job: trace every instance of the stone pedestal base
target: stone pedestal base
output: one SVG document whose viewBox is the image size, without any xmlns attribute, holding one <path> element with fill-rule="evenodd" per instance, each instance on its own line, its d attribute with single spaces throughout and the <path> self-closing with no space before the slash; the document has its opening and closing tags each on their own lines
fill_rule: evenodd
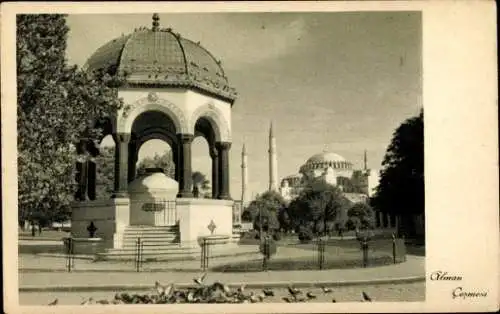
<svg viewBox="0 0 500 314">
<path fill-rule="evenodd" d="M 200 237 L 212 235 L 219 235 L 232 236 L 232 221 L 233 201 L 229 200 L 202 199 L 188 198 L 178 198 L 176 203 L 177 215 L 179 221 L 180 241 L 182 247 L 187 247 L 200 248 L 199 241 Z M 212 232 L 209 228 L 211 223 L 214 228 Z"/>
<path fill-rule="evenodd" d="M 130 202 L 128 198 L 113 198 L 115 199 L 104 200 L 86 201 L 74 202 L 72 206 L 71 231 L 71 236 L 77 238 L 89 238 L 89 233 L 87 228 L 92 221 L 96 229 L 94 237 L 102 239 L 101 249 L 112 248 L 121 248 L 123 244 L 123 235 L 125 228 L 129 225 L 130 213 Z"/>
</svg>

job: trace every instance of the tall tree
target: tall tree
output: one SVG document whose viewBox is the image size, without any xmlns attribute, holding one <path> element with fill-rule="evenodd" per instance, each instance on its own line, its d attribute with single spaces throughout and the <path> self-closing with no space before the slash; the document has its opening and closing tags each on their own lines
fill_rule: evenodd
<svg viewBox="0 0 500 314">
<path fill-rule="evenodd" d="M 96 175 L 96 199 L 108 199 L 112 196 L 114 187 L 114 174 L 115 154 L 115 150 L 114 146 L 110 146 L 101 148 L 99 156 L 97 156 L 96 161 L 97 174 Z"/>
<path fill-rule="evenodd" d="M 74 171 L 77 154 L 74 144 L 85 138 L 90 142 L 98 141 L 102 134 L 102 129 L 94 127 L 97 120 L 111 116 L 123 104 L 117 97 L 116 85 L 122 79 L 108 75 L 104 71 L 96 75 L 84 72 L 74 67 L 68 67 L 65 58 L 66 40 L 68 32 L 65 15 L 53 14 L 17 15 L 17 49 L 16 54 L 17 64 L 18 178 L 19 219 L 35 218 L 35 216 L 47 218 L 69 211 L 69 203 L 73 199 L 76 188 Z M 89 156 L 79 156 L 84 159 Z"/>
<path fill-rule="evenodd" d="M 303 225 L 311 225 L 314 233 L 321 233 L 331 231 L 337 218 L 341 216 L 341 212 L 347 210 L 348 202 L 338 188 L 320 180 L 312 182 L 303 190 L 299 196 L 290 203 L 289 208 L 289 214 L 296 227 Z"/>
<path fill-rule="evenodd" d="M 282 196 L 278 193 L 274 191 L 267 191 L 255 197 L 257 198 L 252 201 L 244 211 L 242 215 L 242 219 L 253 222 L 256 229 L 260 229 L 260 223 L 262 218 L 262 226 L 264 231 L 271 230 L 275 230 L 279 228 L 278 214 L 285 206 L 285 201 Z"/>
<path fill-rule="evenodd" d="M 414 215 L 425 215 L 424 204 L 424 132 L 423 109 L 418 116 L 409 119 L 403 122 L 396 130 L 384 158 L 380 175 L 380 181 L 375 194 L 371 201 L 373 206 L 379 211 L 392 214 L 401 215 L 404 223 L 410 235 L 415 232 L 413 224 L 409 222 Z"/>
<path fill-rule="evenodd" d="M 375 220 L 374 212 L 370 205 L 362 202 L 360 202 L 352 205 L 347 212 L 349 229 L 364 228 L 373 228 Z"/>
</svg>

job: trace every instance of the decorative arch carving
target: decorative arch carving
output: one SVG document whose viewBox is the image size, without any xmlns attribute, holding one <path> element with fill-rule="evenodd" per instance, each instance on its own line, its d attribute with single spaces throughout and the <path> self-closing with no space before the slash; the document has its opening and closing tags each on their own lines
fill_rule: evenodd
<svg viewBox="0 0 500 314">
<path fill-rule="evenodd" d="M 142 113 L 149 111 L 159 111 L 169 116 L 175 125 L 176 133 L 189 133 L 188 122 L 182 110 L 173 103 L 165 99 L 161 98 L 155 93 L 151 93 L 146 97 L 141 98 L 130 105 L 126 105 L 122 113 L 119 118 L 118 129 L 123 132 L 130 133 L 131 131 L 134 120 Z"/>
<path fill-rule="evenodd" d="M 231 136 L 230 132 L 229 125 L 223 114 L 216 106 L 211 103 L 200 106 L 193 113 L 190 120 L 190 133 L 194 134 L 196 122 L 201 118 L 207 118 L 210 122 L 215 134 L 215 140 L 219 142 L 231 142 Z"/>
</svg>

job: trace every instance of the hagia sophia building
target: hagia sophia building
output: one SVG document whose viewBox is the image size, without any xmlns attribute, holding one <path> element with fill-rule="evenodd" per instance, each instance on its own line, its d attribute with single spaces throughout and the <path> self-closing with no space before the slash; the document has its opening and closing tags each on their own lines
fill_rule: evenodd
<svg viewBox="0 0 500 314">
<path fill-rule="evenodd" d="M 268 152 L 269 164 L 269 190 L 276 191 L 288 202 L 297 197 L 308 183 L 312 180 L 322 179 L 326 182 L 339 188 L 347 199 L 352 203 L 365 202 L 372 196 L 379 181 L 378 171 L 367 168 L 367 154 L 365 150 L 364 154 L 364 165 L 363 169 L 354 169 L 353 163 L 338 154 L 326 150 L 315 154 L 308 158 L 304 164 L 299 167 L 297 173 L 288 175 L 284 177 L 278 182 L 277 156 L 276 139 L 274 135 L 272 122 L 269 131 L 269 148 Z M 247 182 L 248 178 L 247 173 L 247 158 L 245 148 L 243 146 L 242 155 L 242 200 L 245 204 Z M 355 188 L 352 187 L 355 181 Z"/>
</svg>

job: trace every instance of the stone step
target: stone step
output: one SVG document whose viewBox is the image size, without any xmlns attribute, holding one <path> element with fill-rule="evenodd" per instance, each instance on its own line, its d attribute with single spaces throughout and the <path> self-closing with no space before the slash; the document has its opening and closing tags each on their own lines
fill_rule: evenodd
<svg viewBox="0 0 500 314">
<path fill-rule="evenodd" d="M 145 242 L 147 243 L 142 243 L 142 246 L 145 247 L 165 247 L 169 248 L 172 247 L 176 247 L 180 245 L 180 243 L 178 242 Z M 136 248 L 136 243 L 129 242 L 125 242 L 123 245 L 123 248 Z"/>
<path fill-rule="evenodd" d="M 199 253 L 179 253 L 177 254 L 167 254 L 169 255 L 161 254 L 157 254 L 143 255 L 142 261 L 176 261 L 197 260 L 201 257 Z M 133 261 L 136 259 L 135 255 L 131 254 L 111 255 L 106 254 L 102 255 L 98 255 L 97 259 L 101 259 L 111 261 Z"/>
<path fill-rule="evenodd" d="M 201 248 L 189 248 L 178 246 L 162 246 L 164 247 L 152 246 L 154 247 L 148 246 L 150 247 L 143 247 L 143 252 L 146 253 L 161 253 L 170 254 L 168 253 L 189 252 L 196 252 L 200 251 L 201 253 Z M 110 249 L 105 252 L 107 254 L 113 254 L 128 253 L 135 254 L 136 250 L 136 248 L 130 247 L 131 248 Z"/>
<path fill-rule="evenodd" d="M 124 239 L 132 239 L 136 240 L 137 238 L 148 239 L 166 239 L 175 238 L 179 237 L 179 234 L 129 234 L 125 233 L 123 236 Z"/>
<path fill-rule="evenodd" d="M 166 230 L 162 229 L 154 230 L 131 230 L 127 229 L 126 228 L 125 233 L 143 233 L 148 234 L 165 233 L 177 233 L 180 231 L 176 230 Z"/>
<path fill-rule="evenodd" d="M 166 231 L 178 231 L 180 227 L 176 226 L 132 226 L 128 226 L 127 225 L 126 230 L 137 231 L 159 231 L 157 230 Z"/>
<path fill-rule="evenodd" d="M 179 237 L 179 235 L 175 234 L 177 235 L 166 235 L 159 237 L 157 237 L 149 235 L 142 237 L 144 236 L 134 236 L 128 235 L 130 236 L 125 235 L 123 238 L 124 240 L 133 241 L 137 241 L 137 238 L 141 238 L 141 240 L 148 241 L 160 241 L 171 240 Z"/>
</svg>

